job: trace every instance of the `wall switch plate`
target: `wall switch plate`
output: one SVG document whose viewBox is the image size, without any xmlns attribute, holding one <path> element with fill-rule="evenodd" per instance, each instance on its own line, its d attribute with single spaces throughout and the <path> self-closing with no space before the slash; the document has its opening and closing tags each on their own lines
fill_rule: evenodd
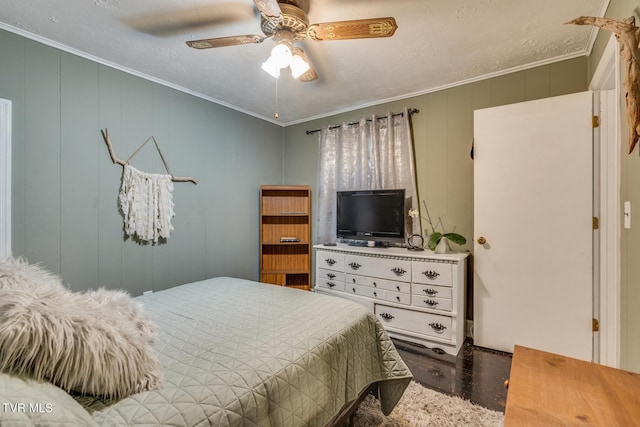
<svg viewBox="0 0 640 427">
<path fill-rule="evenodd" d="M 629 201 L 625 201 L 624 204 L 624 212 L 623 210 L 624 218 L 624 228 L 627 229 L 631 229 L 631 202 Z"/>
</svg>

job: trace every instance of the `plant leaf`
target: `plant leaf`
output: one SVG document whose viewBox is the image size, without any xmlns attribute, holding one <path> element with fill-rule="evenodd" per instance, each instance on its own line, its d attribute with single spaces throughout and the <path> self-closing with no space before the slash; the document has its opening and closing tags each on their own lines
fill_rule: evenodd
<svg viewBox="0 0 640 427">
<path fill-rule="evenodd" d="M 442 236 L 445 237 L 452 242 L 458 245 L 462 245 L 466 244 L 466 238 L 463 236 L 459 234 L 455 233 L 447 233 Z"/>
<path fill-rule="evenodd" d="M 440 232 L 435 232 L 430 235 L 427 245 L 430 250 L 435 250 L 435 249 L 437 245 L 440 241 L 443 236 Z"/>
</svg>

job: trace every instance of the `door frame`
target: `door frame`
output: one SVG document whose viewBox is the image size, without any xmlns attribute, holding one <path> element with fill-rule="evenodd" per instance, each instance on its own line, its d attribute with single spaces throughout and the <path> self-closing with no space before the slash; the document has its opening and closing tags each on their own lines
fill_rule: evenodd
<svg viewBox="0 0 640 427">
<path fill-rule="evenodd" d="M 11 133 L 12 129 L 11 108 L 12 104 L 10 100 L 0 99 L 0 217 L 3 221 L 0 221 L 0 261 L 11 254 L 11 162 L 12 158 L 11 153 Z"/>
<path fill-rule="evenodd" d="M 620 78 L 620 57 L 618 43 L 612 33 L 589 85 L 589 89 L 600 94 L 595 104 L 599 106 L 600 125 L 598 134 L 600 142 L 594 154 L 599 160 L 594 166 L 594 215 L 599 217 L 599 227 L 594 237 L 599 244 L 594 250 L 594 263 L 597 267 L 594 272 L 594 317 L 599 320 L 600 327 L 594 338 L 594 349 L 598 348 L 598 363 L 616 368 L 620 366 L 620 222 L 621 208 L 620 199 L 620 155 L 621 151 L 619 94 L 621 85 Z"/>
</svg>

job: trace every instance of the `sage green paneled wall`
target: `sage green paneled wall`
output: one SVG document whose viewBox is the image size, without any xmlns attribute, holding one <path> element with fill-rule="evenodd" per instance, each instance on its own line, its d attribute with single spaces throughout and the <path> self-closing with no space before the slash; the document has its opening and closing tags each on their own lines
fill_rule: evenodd
<svg viewBox="0 0 640 427">
<path fill-rule="evenodd" d="M 625 369 L 640 373 L 640 309 L 640 265 L 637 261 L 640 257 L 640 228 L 637 221 L 632 221 L 632 229 L 620 229 L 620 249 L 621 259 L 620 282 L 620 366 Z M 625 103 L 624 90 L 622 87 L 619 101 L 621 114 L 620 187 L 620 202 L 630 201 L 632 206 L 632 213 L 637 213 L 640 206 L 640 158 L 638 154 L 640 147 L 636 147 L 632 154 L 628 155 L 628 128 L 625 117 Z M 635 15 L 637 24 L 639 18 L 638 9 L 640 2 L 636 0 L 611 0 L 605 16 L 617 20 L 622 20 Z M 612 33 L 610 31 L 600 30 L 598 36 L 590 62 L 590 70 L 593 74 L 605 47 Z M 621 73 L 620 80 L 624 78 Z M 623 71 L 625 66 L 620 66 Z"/>
<path fill-rule="evenodd" d="M 61 275 L 76 290 L 100 286 L 128 289 L 134 296 L 150 289 L 157 290 L 208 277 L 224 275 L 258 279 L 258 189 L 261 184 L 282 182 L 283 131 L 281 127 L 181 92 L 116 70 L 5 31 L 0 31 L 0 97 L 13 101 L 12 220 L 13 253 L 43 264 Z M 117 203 L 122 167 L 112 163 L 99 131 L 108 127 L 117 156 L 126 160 L 149 135 L 156 136 L 173 174 L 180 176 L 195 176 L 199 184 L 176 183 L 174 193 L 176 215 L 172 221 L 175 229 L 166 244 L 142 246 L 124 238 L 122 219 Z M 164 172 L 163 163 L 150 142 L 131 162 L 133 166 L 148 172 Z"/>
<path fill-rule="evenodd" d="M 447 228 L 454 228 L 470 241 L 473 236 L 473 162 L 470 157 L 473 135 L 473 111 L 477 109 L 583 91 L 587 89 L 587 59 L 582 57 L 423 95 L 370 107 L 286 127 L 285 132 L 285 184 L 307 184 L 316 189 L 316 175 L 318 134 L 307 135 L 305 131 L 316 129 L 329 124 L 338 124 L 374 114 L 384 115 L 387 111 L 400 112 L 404 107 L 417 108 L 420 112 L 412 116 L 418 190 L 420 199 L 427 203 L 432 217 L 443 216 Z M 463 249 L 473 250 L 472 245 L 468 243 Z M 314 207 L 317 200 L 313 197 Z"/>
</svg>

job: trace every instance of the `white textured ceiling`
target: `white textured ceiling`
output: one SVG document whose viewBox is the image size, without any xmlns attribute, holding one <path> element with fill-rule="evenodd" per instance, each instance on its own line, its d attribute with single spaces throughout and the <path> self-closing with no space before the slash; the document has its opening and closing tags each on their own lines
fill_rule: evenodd
<svg viewBox="0 0 640 427">
<path fill-rule="evenodd" d="M 251 14 L 252 0 L 0 0 L 0 27 L 172 86 L 275 123 L 286 125 L 360 107 L 429 92 L 462 83 L 573 57 L 589 54 L 597 29 L 587 26 L 562 25 L 566 21 L 582 15 L 603 16 L 610 0 L 310 0 L 309 22 L 321 22 L 392 16 L 396 18 L 398 29 L 392 38 L 313 42 L 308 39 L 300 43 L 319 75 L 319 79 L 309 83 L 300 83 L 284 72 L 279 79 L 277 88 L 279 120 L 273 119 L 276 108 L 276 80 L 259 68 L 274 46 L 271 39 L 262 43 L 197 51 L 184 45 L 186 40 L 248 34 L 262 35 L 259 19 Z M 136 20 L 145 19 L 154 14 L 180 22 L 184 11 L 205 16 L 212 10 L 247 11 L 240 22 L 216 22 L 197 28 L 180 28 L 157 35 L 137 29 Z"/>
</svg>

